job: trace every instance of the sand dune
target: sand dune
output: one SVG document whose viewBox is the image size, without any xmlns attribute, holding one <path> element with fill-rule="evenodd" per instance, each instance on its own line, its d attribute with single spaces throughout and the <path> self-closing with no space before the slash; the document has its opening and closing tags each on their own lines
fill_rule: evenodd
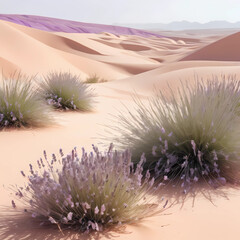
<svg viewBox="0 0 240 240">
<path fill-rule="evenodd" d="M 170 39 L 160 38 L 144 38 L 133 36 L 128 36 L 118 37 L 114 35 L 108 36 L 107 40 L 103 40 L 102 34 L 82 34 L 56 33 L 43 31 L 4 21 L 0 21 L 0 31 L 1 29 L 0 43 L 1 57 L 12 64 L 11 68 L 2 67 L 5 74 L 10 74 L 16 71 L 21 71 L 29 75 L 44 74 L 48 72 L 60 69 L 63 71 L 69 71 L 80 74 L 84 80 L 90 75 L 94 73 L 106 79 L 111 80 L 121 79 L 160 67 L 162 62 L 172 62 L 179 58 L 185 56 L 187 52 L 192 50 L 193 45 L 188 43 L 184 44 L 182 49 L 178 47 L 182 45 Z"/>
<path fill-rule="evenodd" d="M 145 56 L 140 58 L 138 52 L 135 52 L 136 45 L 132 45 L 128 46 L 128 50 L 124 50 L 121 46 L 121 50 L 111 47 L 111 43 L 117 42 L 118 45 L 125 44 L 123 39 L 111 36 L 112 40 L 108 40 L 108 43 L 103 42 L 97 43 L 101 35 L 89 34 L 77 39 L 71 38 L 73 35 L 65 36 L 58 34 L 43 31 L 3 21 L 0 21 L 0 27 L 1 31 L 0 42 L 1 57 L 19 67 L 15 69 L 11 68 L 12 72 L 21 70 L 24 73 L 33 75 L 32 74 L 44 73 L 58 69 L 65 71 L 70 71 L 81 74 L 82 78 L 85 79 L 89 74 L 95 73 L 109 80 L 123 78 L 148 70 L 155 68 L 159 66 L 159 62 Z M 139 44 L 138 46 L 142 49 L 143 45 Z M 138 64 L 142 65 L 140 68 Z"/>
<path fill-rule="evenodd" d="M 239 61 L 240 59 L 240 32 L 239 32 L 219 40 L 199 50 L 183 58 L 182 61 L 203 60 L 224 61 Z"/>
<path fill-rule="evenodd" d="M 236 34 L 217 40 L 209 36 L 197 39 L 175 37 L 171 38 L 146 37 L 131 35 L 121 35 L 121 32 L 109 33 L 102 29 L 101 33 L 72 33 L 45 31 L 0 20 L 0 68 L 6 76 L 19 70 L 29 75 L 36 74 L 41 75 L 53 70 L 70 71 L 81 75 L 83 80 L 90 75 L 97 74 L 109 82 L 92 85 L 97 96 L 94 112 L 88 113 L 66 113 L 56 112 L 54 116 L 56 120 L 56 126 L 41 129 L 11 130 L 0 132 L 0 150 L 1 154 L 0 165 L 0 205 L 10 205 L 12 197 L 8 193 L 7 189 L 10 184 L 23 183 L 20 170 L 28 171 L 28 164 L 40 158 L 44 149 L 50 154 L 58 152 L 59 147 L 63 148 L 64 152 L 69 152 L 75 145 L 79 150 L 83 145 L 89 151 L 92 143 L 97 144 L 99 135 L 105 131 L 103 126 L 112 122 L 109 113 L 114 114 L 123 107 L 122 103 L 131 108 L 133 104 L 132 95 L 134 91 L 143 99 L 153 94 L 153 89 L 167 89 L 168 84 L 175 91 L 182 81 L 192 82 L 196 75 L 205 79 L 213 75 L 230 74 L 235 74 L 240 78 L 239 45 L 240 35 Z M 196 198 L 196 206 L 192 207 L 192 199 L 187 199 L 183 208 L 178 204 L 166 211 L 164 215 L 156 216 L 145 220 L 136 225 L 127 225 L 124 233 L 112 232 L 108 235 L 100 235 L 99 239 L 143 239 L 188 240 L 193 239 L 198 240 L 229 239 L 234 240 L 239 238 L 239 208 L 240 194 L 238 190 L 221 189 L 230 200 L 220 196 L 218 192 L 212 192 L 213 202 L 216 206 L 201 195 Z M 72 236 L 61 237 L 55 232 L 42 231 L 35 234 L 33 229 L 29 236 L 38 236 L 39 240 L 52 235 L 52 239 L 73 239 Z M 19 229 L 19 235 L 24 234 L 24 229 Z M 24 16 L 24 23 L 28 23 L 28 18 Z M 38 22 L 36 18 L 34 22 L 36 28 Z M 43 23 L 37 27 L 43 29 Z M 54 19 L 50 25 L 54 27 Z M 205 34 L 201 30 L 201 37 Z M 34 24 L 29 21 L 29 25 Z"/>
</svg>

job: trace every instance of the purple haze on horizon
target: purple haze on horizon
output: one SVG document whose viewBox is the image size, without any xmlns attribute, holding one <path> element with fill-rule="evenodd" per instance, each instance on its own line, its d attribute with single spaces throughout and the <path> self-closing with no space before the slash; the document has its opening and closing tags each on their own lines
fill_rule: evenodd
<svg viewBox="0 0 240 240">
<path fill-rule="evenodd" d="M 158 34 L 152 33 L 142 30 L 118 26 L 106 25 L 80 22 L 68 20 L 52 18 L 39 16 L 27 15 L 4 14 L 0 14 L 0 20 L 10 21 L 11 22 L 22 25 L 46 31 L 64 32 L 71 33 L 97 33 L 108 32 L 113 34 L 126 35 L 136 35 L 144 37 L 163 37 Z"/>
</svg>

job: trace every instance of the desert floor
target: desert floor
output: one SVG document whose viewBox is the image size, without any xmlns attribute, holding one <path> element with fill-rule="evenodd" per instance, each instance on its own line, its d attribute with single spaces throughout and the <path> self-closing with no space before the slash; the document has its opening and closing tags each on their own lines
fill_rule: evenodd
<svg viewBox="0 0 240 240">
<path fill-rule="evenodd" d="M 28 163 L 33 163 L 42 156 L 45 149 L 49 155 L 58 152 L 59 148 L 63 148 L 64 152 L 68 152 L 75 146 L 80 150 L 83 145 L 87 150 L 91 150 L 91 144 L 98 144 L 100 136 L 106 131 L 104 125 L 112 124 L 111 115 L 123 108 L 123 104 L 132 107 L 133 103 L 132 96 L 135 91 L 142 99 L 152 95 L 154 89 L 163 89 L 170 85 L 175 92 L 182 81 L 194 81 L 194 75 L 205 79 L 210 78 L 214 75 L 229 74 L 240 76 L 240 33 L 217 31 L 204 31 L 165 33 L 170 38 L 145 38 L 137 36 L 119 36 L 107 33 L 95 34 L 62 33 L 46 32 L 7 22 L 0 20 L 0 65 L 5 75 L 9 75 L 19 70 L 29 75 L 37 75 L 40 82 L 42 75 L 50 71 L 68 71 L 79 74 L 84 81 L 87 76 L 95 74 L 107 80 L 107 82 L 90 85 L 96 95 L 94 111 L 88 113 L 54 112 L 55 126 L 39 129 L 7 130 L 0 132 L 0 205 L 11 205 L 12 198 L 8 189 L 11 184 L 22 184 L 24 180 L 20 174 L 21 170 L 28 171 Z M 143 240 L 147 239 L 180 240 L 212 240 L 239 239 L 240 233 L 240 191 L 226 187 L 220 191 L 211 191 L 210 196 L 212 201 L 200 194 L 196 197 L 194 207 L 191 198 L 168 209 L 161 215 L 146 219 L 136 225 L 128 225 L 122 229 L 100 234 L 97 239 L 130 239 Z M 57 231 L 45 230 L 40 231 L 32 229 L 26 239 L 75 239 L 71 233 L 63 237 Z M 22 226 L 16 234 L 15 239 L 25 239 L 28 230 Z"/>
</svg>

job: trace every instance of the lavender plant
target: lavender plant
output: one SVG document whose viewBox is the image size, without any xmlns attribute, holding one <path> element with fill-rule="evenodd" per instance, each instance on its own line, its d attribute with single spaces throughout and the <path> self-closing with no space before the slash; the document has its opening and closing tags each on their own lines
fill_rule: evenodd
<svg viewBox="0 0 240 240">
<path fill-rule="evenodd" d="M 92 100 L 93 94 L 89 90 L 87 85 L 79 81 L 79 76 L 64 72 L 53 72 L 47 75 L 44 80 L 40 85 L 40 92 L 43 97 L 47 102 L 50 105 L 58 109 L 68 110 L 87 111 L 92 108 Z"/>
<path fill-rule="evenodd" d="M 8 127 L 22 127 L 20 126 L 29 127 L 37 127 L 45 125 L 50 122 L 49 110 L 47 106 L 42 101 L 38 96 L 32 84 L 31 80 L 25 78 L 21 74 L 12 78 L 6 79 L 4 78 L 1 83 L 0 90 L 0 129 Z"/>
<path fill-rule="evenodd" d="M 135 169 L 131 160 L 131 155 L 129 151 L 119 152 L 112 150 L 112 145 L 110 145 L 109 151 L 101 154 L 97 148 L 93 146 L 94 152 L 88 154 L 82 148 L 82 157 L 78 156 L 76 149 L 72 150 L 71 154 L 64 156 L 62 149 L 60 152 L 62 159 L 59 161 L 53 153 L 51 161 L 47 158 L 46 152 L 44 152 L 44 158 L 38 161 L 38 170 L 34 170 L 31 164 L 30 169 L 31 174 L 28 178 L 28 185 L 24 188 L 19 188 L 16 193 L 26 206 L 24 211 L 35 220 L 38 219 L 43 224 L 47 222 L 57 225 L 61 230 L 65 226 L 72 228 L 76 228 L 83 232 L 93 230 L 98 231 L 107 226 L 117 224 L 136 221 L 140 219 L 151 215 L 156 212 L 158 208 L 151 202 L 150 197 L 154 190 L 154 178 L 151 178 L 148 171 L 143 181 L 142 167 L 145 160 L 143 155 Z M 16 207 L 14 200 L 12 204 L 15 209 Z M 22 176 L 26 177 L 25 173 L 21 172 Z"/>
<path fill-rule="evenodd" d="M 212 186 L 217 187 L 224 184 L 228 181 L 234 183 L 239 182 L 240 178 L 239 139 L 239 113 L 240 91 L 240 83 L 233 77 L 227 78 L 223 76 L 221 81 L 217 78 L 204 82 L 197 79 L 193 86 L 186 84 L 182 84 L 182 89 L 179 89 L 177 95 L 170 88 L 170 98 L 166 98 L 161 90 L 153 98 L 149 99 L 149 104 L 145 104 L 140 100 L 136 98 L 136 113 L 128 111 L 128 114 L 122 113 L 117 117 L 118 125 L 113 128 L 116 131 L 122 133 L 122 138 L 113 139 L 118 142 L 120 147 L 129 147 L 133 153 L 133 160 L 136 164 L 140 155 L 144 152 L 147 158 L 146 169 L 156 176 L 162 185 L 172 183 L 173 186 L 181 186 L 185 193 L 189 191 L 197 182 L 206 182 Z"/>
</svg>

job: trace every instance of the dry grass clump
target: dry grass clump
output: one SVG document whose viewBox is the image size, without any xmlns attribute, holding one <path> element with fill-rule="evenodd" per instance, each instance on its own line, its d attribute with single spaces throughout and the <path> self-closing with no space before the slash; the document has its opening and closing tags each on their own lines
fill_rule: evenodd
<svg viewBox="0 0 240 240">
<path fill-rule="evenodd" d="M 37 127 L 42 126 L 48 124 L 50 120 L 48 108 L 44 103 L 39 97 L 36 92 L 32 84 L 32 81 L 28 79 L 21 75 L 19 75 L 12 78 L 6 79 L 2 79 L 0 87 L 0 129 L 10 127 Z"/>
<path fill-rule="evenodd" d="M 61 149 L 60 153 L 63 159 L 59 160 L 52 154 L 52 159 L 48 160 L 46 153 L 44 153 L 45 158 L 38 161 L 38 170 L 35 171 L 31 164 L 30 167 L 31 174 L 28 178 L 29 181 L 26 187 L 17 189 L 17 194 L 26 205 L 25 212 L 34 218 L 34 220 L 38 219 L 42 224 L 47 223 L 55 224 L 61 229 L 65 227 L 75 228 L 83 232 L 91 230 L 99 231 L 104 227 L 111 225 L 132 222 L 152 214 L 156 211 L 156 206 L 149 202 L 149 196 L 154 190 L 154 178 L 150 178 L 150 174 L 148 172 L 143 180 L 142 167 L 145 160 L 143 156 L 135 169 L 131 160 L 131 155 L 129 151 L 121 152 L 113 151 L 111 145 L 108 152 L 104 153 L 100 153 L 98 149 L 93 146 L 94 152 L 88 154 L 82 148 L 82 155 L 79 157 L 75 148 L 71 153 L 65 157 Z M 15 202 L 13 201 L 13 207 L 16 208 Z M 25 172 L 21 172 L 25 178 Z"/>
<path fill-rule="evenodd" d="M 107 80 L 102 78 L 101 78 L 95 74 L 91 76 L 86 79 L 85 83 L 89 84 L 94 83 L 102 83 L 107 82 Z"/>
<path fill-rule="evenodd" d="M 166 98 L 160 90 L 155 96 L 149 100 L 149 104 L 143 104 L 140 99 L 136 99 L 136 113 L 129 112 L 129 114 L 122 113 L 117 117 L 118 125 L 114 130 L 122 133 L 122 139 L 116 138 L 115 141 L 120 143 L 120 147 L 129 147 L 133 153 L 133 159 L 136 163 L 140 155 L 144 152 L 147 159 L 145 166 L 158 178 L 162 185 L 172 182 L 172 186 L 181 186 L 185 193 L 189 191 L 191 187 L 198 182 L 208 182 L 211 186 L 216 187 L 223 185 L 227 182 L 239 182 L 240 178 L 239 139 L 239 113 L 240 91 L 240 83 L 233 78 L 220 80 L 215 79 L 206 83 L 202 81 L 196 81 L 193 87 L 184 83 L 178 93 L 178 97 L 172 90 L 170 99 Z"/>
<path fill-rule="evenodd" d="M 64 72 L 53 72 L 46 75 L 44 81 L 40 85 L 40 92 L 44 99 L 46 99 L 48 104 L 58 109 L 68 110 L 89 111 L 92 107 L 92 99 L 93 95 L 88 88 L 88 86 L 79 80 L 79 76 Z"/>
</svg>

